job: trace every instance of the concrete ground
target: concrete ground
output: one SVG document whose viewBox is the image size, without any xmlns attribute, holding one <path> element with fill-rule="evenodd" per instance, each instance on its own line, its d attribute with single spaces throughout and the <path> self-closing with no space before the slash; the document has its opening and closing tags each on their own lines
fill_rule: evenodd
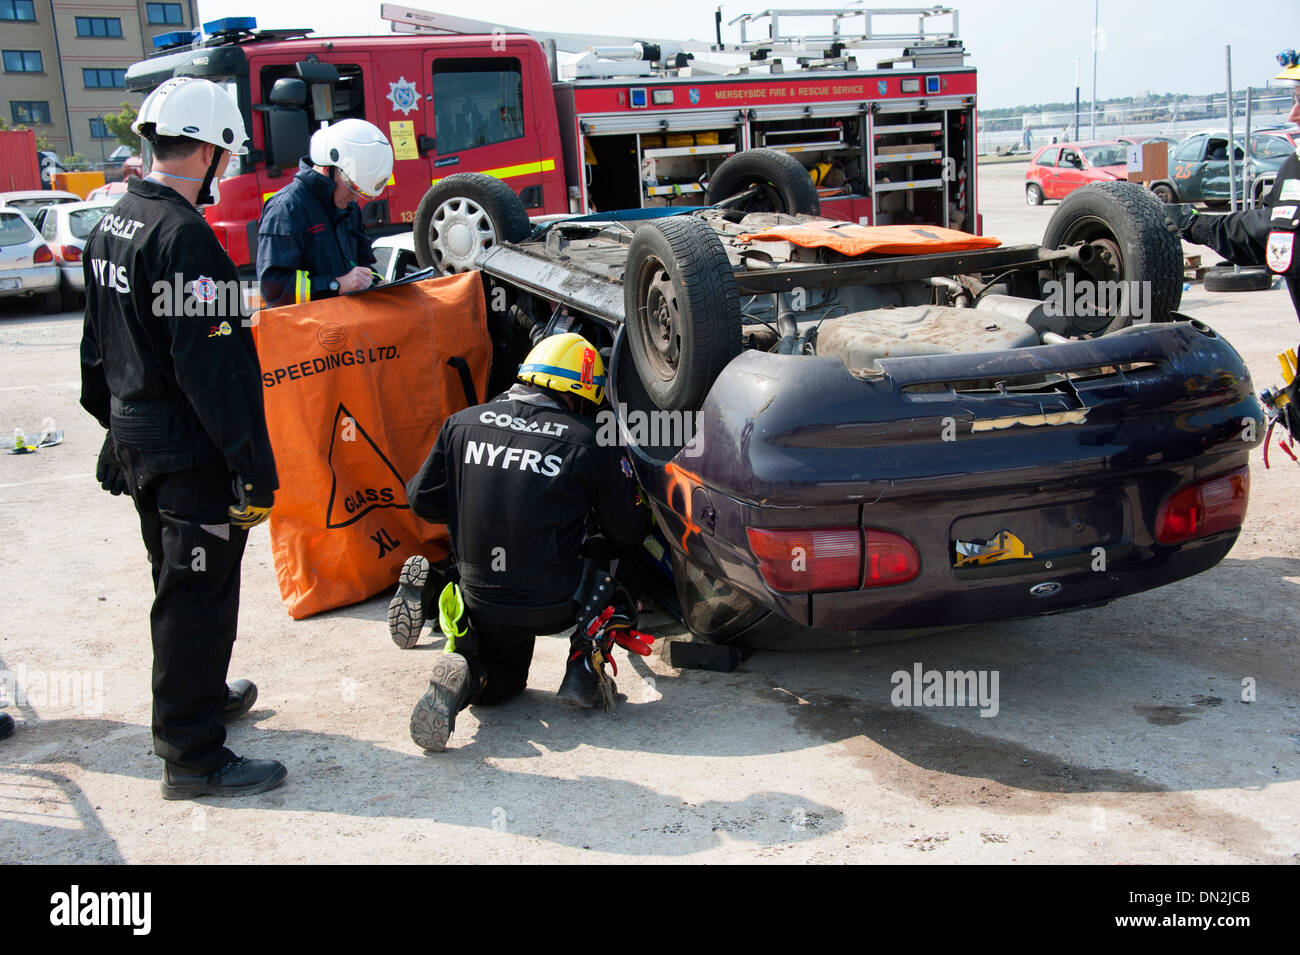
<svg viewBox="0 0 1300 955">
<path fill-rule="evenodd" d="M 149 570 L 131 503 L 102 493 L 91 476 L 103 431 L 77 406 L 80 315 L 40 316 L 34 306 L 0 305 L 0 434 L 20 425 L 30 436 L 47 416 L 66 432 L 65 443 L 30 456 L 0 456 L 0 553 L 6 612 L 0 620 L 0 668 L 14 675 L 24 698 L 5 702 L 20 726 L 0 747 L 0 862 L 268 863 L 677 861 L 1231 863 L 1300 859 L 1300 687 L 1294 607 L 1300 594 L 1300 549 L 1294 530 L 1300 468 L 1278 453 L 1267 472 L 1255 452 L 1250 511 L 1239 542 L 1221 566 L 1194 578 L 1102 608 L 1064 616 L 975 627 L 934 637 L 851 650 L 757 654 L 731 674 L 673 670 L 658 656 L 621 664 L 619 687 L 627 698 L 615 717 L 563 708 L 555 700 L 567 646 L 559 639 L 540 640 L 527 693 L 511 704 L 463 713 L 447 753 L 426 756 L 408 739 L 407 722 L 440 641 L 402 652 L 386 636 L 386 596 L 299 622 L 290 621 L 278 598 L 265 527 L 253 532 L 244 566 L 244 595 L 231 675 L 257 680 L 261 701 L 229 734 L 237 753 L 283 759 L 290 777 L 281 789 L 248 799 L 163 802 L 149 732 Z M 1260 388 L 1277 380 L 1276 351 L 1299 337 L 1286 291 L 1213 295 L 1194 285 L 1182 309 L 1215 327 L 1243 352 Z M 895 708 L 891 673 L 925 669 L 997 671 L 1000 695 L 996 717 L 971 708 Z M 985 230 L 1008 241 L 1038 241 L 1055 205 L 1025 207 L 1022 164 L 980 169 Z"/>
</svg>

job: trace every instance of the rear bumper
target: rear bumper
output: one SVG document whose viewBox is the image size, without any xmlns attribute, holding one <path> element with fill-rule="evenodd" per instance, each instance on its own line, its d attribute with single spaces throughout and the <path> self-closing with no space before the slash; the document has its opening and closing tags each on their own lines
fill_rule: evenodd
<svg viewBox="0 0 1300 955">
<path fill-rule="evenodd" d="M 1154 540 L 1155 515 L 1168 495 L 1189 483 L 1245 466 L 1251 449 L 1263 439 L 1263 415 L 1244 364 L 1231 346 L 1203 325 L 1182 323 L 1133 329 L 1097 340 L 993 353 L 883 360 L 884 376 L 854 377 L 838 359 L 744 353 L 723 370 L 698 417 L 698 441 L 665 463 L 634 447 L 635 466 L 666 536 L 688 559 L 795 623 L 824 630 L 871 630 L 945 626 L 1048 614 L 1099 604 L 1199 573 L 1221 561 L 1236 540 L 1236 530 L 1171 546 Z M 920 553 L 921 573 L 907 584 L 808 594 L 777 594 L 766 585 L 747 546 L 747 527 L 873 527 L 907 536 Z M 1000 562 L 975 570 L 956 567 L 955 540 L 989 537 L 1004 527 L 1022 535 L 1038 559 Z M 1111 369 L 1054 390 L 1031 393 L 984 391 L 961 381 L 1015 381 L 1016 377 L 1090 369 Z M 1044 526 L 1042 515 L 1077 512 L 1110 516 L 1081 524 L 1076 541 L 1067 528 Z M 616 354 L 615 391 L 626 375 L 625 359 Z M 1113 366 L 1143 365 L 1121 373 Z"/>
<path fill-rule="evenodd" d="M 60 264 L 59 269 L 65 286 L 76 291 L 84 291 L 84 272 L 81 262 Z"/>
<path fill-rule="evenodd" d="M 29 268 L 0 271 L 0 286 L 10 286 L 10 280 L 17 279 L 19 283 L 17 288 L 0 287 L 0 297 L 9 297 L 49 292 L 59 287 L 60 273 L 57 265 L 51 263 L 47 265 L 34 266 Z"/>
</svg>

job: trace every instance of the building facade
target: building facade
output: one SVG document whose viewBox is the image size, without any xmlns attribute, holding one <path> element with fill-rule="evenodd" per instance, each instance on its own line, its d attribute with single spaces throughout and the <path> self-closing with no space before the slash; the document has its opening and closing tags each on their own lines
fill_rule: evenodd
<svg viewBox="0 0 1300 955">
<path fill-rule="evenodd" d="M 91 162 L 106 158 L 119 144 L 105 127 L 104 116 L 120 112 L 124 101 L 138 108 L 143 97 L 124 90 L 124 75 L 128 66 L 153 52 L 153 37 L 178 30 L 196 30 L 197 0 L 0 0 L 0 46 L 3 50 L 3 70 L 0 74 L 0 109 L 10 125 L 27 125 L 49 140 L 51 149 L 63 156 L 78 152 Z"/>
</svg>

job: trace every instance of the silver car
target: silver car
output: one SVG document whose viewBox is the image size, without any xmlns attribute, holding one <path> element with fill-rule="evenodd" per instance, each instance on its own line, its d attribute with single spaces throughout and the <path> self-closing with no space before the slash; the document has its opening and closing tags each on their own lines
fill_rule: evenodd
<svg viewBox="0 0 1300 955">
<path fill-rule="evenodd" d="M 82 256 L 86 240 L 104 215 L 115 203 L 116 199 L 78 202 L 46 206 L 36 213 L 34 224 L 52 251 L 62 276 L 64 305 L 69 308 L 75 305 L 78 294 L 84 293 L 84 278 Z"/>
<path fill-rule="evenodd" d="M 83 197 L 74 193 L 56 190 L 28 190 L 4 192 L 0 193 L 0 208 L 14 209 L 24 214 L 29 220 L 33 220 L 38 212 L 47 205 L 81 202 Z"/>
<path fill-rule="evenodd" d="M 0 298 L 37 296 L 44 312 L 50 314 L 60 311 L 60 273 L 52 251 L 26 217 L 16 210 L 0 208 Z"/>
</svg>

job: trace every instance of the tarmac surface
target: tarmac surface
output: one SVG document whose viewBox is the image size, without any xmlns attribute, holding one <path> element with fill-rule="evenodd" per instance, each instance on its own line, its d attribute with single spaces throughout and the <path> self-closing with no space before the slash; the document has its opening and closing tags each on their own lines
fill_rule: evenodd
<svg viewBox="0 0 1300 955">
<path fill-rule="evenodd" d="M 0 562 L 6 611 L 0 622 L 0 670 L 13 674 L 4 706 L 20 725 L 0 746 L 0 863 L 735 862 L 1293 863 L 1300 857 L 1300 686 L 1294 610 L 1300 590 L 1300 548 L 1294 529 L 1300 469 L 1274 448 L 1270 471 L 1254 452 L 1250 510 L 1240 539 L 1225 561 L 1202 575 L 1098 609 L 1060 616 L 973 627 L 925 638 L 847 650 L 755 654 L 732 674 L 673 670 L 659 655 L 620 663 L 619 688 L 626 698 L 614 716 L 565 708 L 556 701 L 567 644 L 541 638 L 525 695 L 506 705 L 463 712 L 447 753 L 423 754 L 409 739 L 406 725 L 442 639 L 428 630 L 417 649 L 398 650 L 386 634 L 387 595 L 295 623 L 278 599 L 266 527 L 253 531 L 245 560 L 239 637 L 229 675 L 256 680 L 262 693 L 252 713 L 231 727 L 229 744 L 239 754 L 284 760 L 290 773 L 285 786 L 254 798 L 164 802 L 150 736 L 149 568 L 131 503 L 102 493 L 92 476 L 103 430 L 78 407 L 80 314 L 41 316 L 34 304 L 0 303 L 0 434 L 35 433 L 47 416 L 66 432 L 64 444 L 25 456 L 0 456 Z M 1216 328 L 1244 354 L 1258 388 L 1277 383 L 1276 351 L 1297 341 L 1297 323 L 1285 291 L 1210 294 L 1197 285 L 1184 295 L 1182 310 Z M 997 672 L 997 715 L 981 716 L 977 707 L 895 707 L 893 672 L 930 669 Z M 1056 204 L 1031 209 L 1023 203 L 1023 164 L 980 167 L 985 231 L 1009 242 L 1038 241 Z"/>
</svg>

